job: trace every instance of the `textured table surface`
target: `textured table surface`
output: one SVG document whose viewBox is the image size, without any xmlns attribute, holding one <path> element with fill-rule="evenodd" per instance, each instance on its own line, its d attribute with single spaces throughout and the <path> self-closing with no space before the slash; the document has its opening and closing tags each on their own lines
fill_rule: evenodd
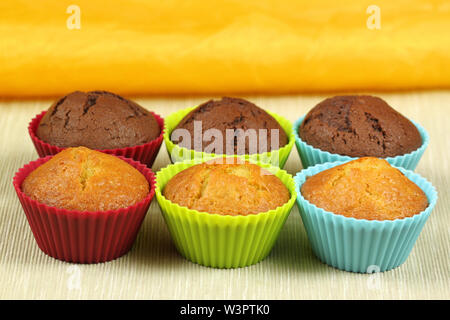
<svg viewBox="0 0 450 320">
<path fill-rule="evenodd" d="M 421 123 L 430 133 L 430 144 L 416 170 L 432 182 L 438 190 L 439 200 L 407 261 L 397 269 L 383 273 L 367 275 L 340 271 L 321 263 L 312 253 L 298 210 L 294 207 L 271 254 L 263 261 L 251 267 L 228 270 L 220 270 L 199 266 L 184 259 L 176 251 L 162 217 L 156 199 L 152 203 L 134 246 L 128 254 L 112 262 L 92 265 L 79 265 L 62 262 L 49 257 L 42 253 L 36 244 L 12 185 L 12 177 L 18 168 L 38 157 L 27 132 L 27 124 L 34 115 L 48 107 L 52 101 L 0 101 L 0 164 L 0 299 L 312 299 L 412 299 L 423 298 L 450 299 L 449 239 L 450 183 L 450 92 L 431 92 L 388 94 L 382 93 L 378 94 L 403 114 Z M 292 96 L 246 97 L 260 106 L 280 114 L 293 121 L 305 113 L 326 95 L 320 96 Z M 209 97 L 135 99 L 143 106 L 165 116 L 179 109 L 198 104 Z M 293 175 L 301 169 L 301 164 L 294 146 L 285 168 Z M 153 167 L 154 172 L 170 163 L 164 144 Z"/>
</svg>

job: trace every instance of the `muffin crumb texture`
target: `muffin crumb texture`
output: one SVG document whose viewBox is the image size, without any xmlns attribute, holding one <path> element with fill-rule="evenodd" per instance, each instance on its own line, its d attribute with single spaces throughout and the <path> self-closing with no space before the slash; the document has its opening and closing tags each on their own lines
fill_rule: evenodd
<svg viewBox="0 0 450 320">
<path fill-rule="evenodd" d="M 93 149 L 101 150 L 131 147 L 144 144 L 157 138 L 160 134 L 160 127 L 153 114 L 137 104 L 111 92 L 103 91 L 96 91 L 84 92 L 76 91 L 63 97 L 53 104 L 41 120 L 36 132 L 37 137 L 48 143 L 62 148 L 83 146 Z"/>
<path fill-rule="evenodd" d="M 301 193 L 306 200 L 320 208 L 330 212 L 358 219 L 377 220 L 394 220 L 412 216 L 421 212 L 427 208 L 428 204 L 426 195 L 420 188 L 397 169 L 392 167 L 386 160 L 376 158 L 364 157 L 329 169 L 307 178 L 301 189 Z"/>
<path fill-rule="evenodd" d="M 250 163 L 236 164 L 202 163 L 191 167 L 176 174 L 167 184 L 164 189 L 163 194 L 167 199 L 181 206 L 203 212 L 227 215 L 245 215 L 262 213 L 284 205 L 290 198 L 289 191 L 279 178 L 258 166 Z"/>
<path fill-rule="evenodd" d="M 185 129 L 189 131 L 191 140 L 188 144 L 181 139 L 176 143 L 182 147 L 190 146 L 190 148 L 200 152 L 205 151 L 205 148 L 211 148 L 212 143 L 217 143 L 214 136 L 209 140 L 203 141 L 203 133 L 207 130 L 211 129 L 220 131 L 223 138 L 221 142 L 222 152 L 214 151 L 217 154 L 248 154 L 261 153 L 279 149 L 287 144 L 288 140 L 286 133 L 276 120 L 264 110 L 249 101 L 238 98 L 224 97 L 219 100 L 211 100 L 204 103 L 197 107 L 183 118 L 174 130 L 179 129 Z M 201 121 L 202 127 L 202 135 L 194 135 L 194 121 Z M 250 145 L 249 138 L 252 135 L 248 134 L 246 138 L 245 134 L 250 128 L 256 131 L 257 139 Z M 235 136 L 227 140 L 227 130 L 235 130 Z M 272 134 L 275 139 L 276 135 L 274 130 L 278 130 L 278 141 L 272 141 Z"/>
<path fill-rule="evenodd" d="M 69 210 L 88 211 L 101 211 L 114 210 L 131 206 L 145 198 L 149 192 L 149 185 L 147 180 L 138 170 L 119 158 L 83 147 L 65 149 L 37 168 L 28 175 L 22 185 L 23 192 L 33 199 L 46 205 Z"/>
<path fill-rule="evenodd" d="M 409 153 L 419 148 L 422 144 L 422 139 L 418 130 L 413 123 L 391 107 L 383 100 L 377 97 L 369 96 L 336 96 L 323 101 L 313 108 L 305 117 L 298 130 L 300 138 L 310 145 L 321 150 L 336 154 L 358 157 L 370 156 L 383 158 L 392 157 Z"/>
</svg>

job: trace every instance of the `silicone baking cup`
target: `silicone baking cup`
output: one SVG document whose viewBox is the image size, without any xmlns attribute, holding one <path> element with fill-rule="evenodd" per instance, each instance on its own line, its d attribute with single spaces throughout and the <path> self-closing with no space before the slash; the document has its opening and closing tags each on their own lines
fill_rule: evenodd
<svg viewBox="0 0 450 320">
<path fill-rule="evenodd" d="M 269 254 L 295 202 L 296 194 L 293 178 L 285 171 L 277 167 L 257 162 L 256 164 L 266 169 L 277 176 L 287 187 L 291 195 L 290 199 L 282 206 L 266 212 L 244 216 L 235 216 L 215 214 L 201 212 L 183 207 L 166 199 L 162 194 L 162 190 L 170 179 L 178 173 L 200 162 L 200 161 L 191 160 L 170 165 L 158 172 L 156 176 L 156 197 L 161 208 L 164 219 L 175 244 L 180 254 L 190 261 L 209 267 L 222 268 L 232 268 L 243 267 L 258 263 Z"/>
<path fill-rule="evenodd" d="M 135 240 L 142 222 L 145 217 L 154 194 L 155 186 L 155 177 L 152 171 L 144 165 L 131 159 L 119 157 L 134 167 L 144 175 L 149 183 L 150 192 L 144 199 L 132 206 L 116 210 L 94 212 L 67 210 L 48 206 L 32 199 L 21 191 L 22 182 L 32 171 L 52 158 L 51 155 L 31 162 L 20 169 L 13 178 L 13 184 L 36 241 L 40 249 L 49 256 L 63 261 L 81 263 L 94 263 L 110 261 L 123 255 L 129 251 Z"/>
<path fill-rule="evenodd" d="M 215 158 L 222 155 L 210 154 L 181 147 L 171 141 L 170 136 L 172 132 L 183 118 L 197 107 L 190 107 L 185 109 L 175 112 L 168 116 L 165 121 L 164 139 L 168 153 L 172 163 L 185 161 L 188 160 L 206 160 Z M 292 130 L 292 125 L 290 121 L 272 112 L 266 111 L 268 113 L 278 122 L 285 132 L 289 142 L 284 146 L 276 150 L 270 152 L 260 153 L 249 155 L 243 155 L 238 157 L 258 162 L 267 163 L 283 168 L 294 144 L 295 140 Z"/>
<path fill-rule="evenodd" d="M 297 203 L 313 252 L 323 262 L 338 269 L 362 273 L 370 273 L 376 271 L 386 271 L 398 267 L 407 259 L 422 229 L 437 201 L 437 192 L 430 182 L 414 172 L 397 167 L 403 174 L 421 188 L 426 195 L 429 203 L 428 207 L 422 212 L 411 217 L 401 219 L 381 221 L 351 218 L 329 212 L 319 208 L 305 199 L 299 190 L 308 176 L 312 176 L 322 171 L 347 162 L 348 161 L 340 161 L 331 163 L 320 164 L 301 171 L 294 178 L 295 183 L 298 194 Z"/>
<path fill-rule="evenodd" d="M 293 124 L 293 132 L 295 139 L 295 143 L 304 169 L 314 165 L 328 162 L 341 161 L 346 161 L 356 159 L 356 157 L 352 157 L 336 154 L 321 150 L 310 145 L 301 139 L 298 133 L 298 129 L 305 117 L 304 115 Z M 385 158 L 391 165 L 404 168 L 410 170 L 415 170 L 419 161 L 423 154 L 429 143 L 429 136 L 425 129 L 419 124 L 412 120 L 410 120 L 416 127 L 421 135 L 422 141 L 422 146 L 410 153 L 393 157 L 389 157 Z"/>
<path fill-rule="evenodd" d="M 99 150 L 99 151 L 117 156 L 121 156 L 135 160 L 147 165 L 150 169 L 152 166 L 162 144 L 164 133 L 164 119 L 155 113 L 151 112 L 155 118 L 160 128 L 161 132 L 157 138 L 147 143 L 131 147 Z M 39 157 L 43 157 L 56 154 L 65 149 L 63 148 L 52 145 L 43 141 L 36 136 L 37 129 L 42 118 L 46 113 L 48 111 L 44 111 L 31 120 L 28 127 L 29 134 L 37 152 Z"/>
</svg>

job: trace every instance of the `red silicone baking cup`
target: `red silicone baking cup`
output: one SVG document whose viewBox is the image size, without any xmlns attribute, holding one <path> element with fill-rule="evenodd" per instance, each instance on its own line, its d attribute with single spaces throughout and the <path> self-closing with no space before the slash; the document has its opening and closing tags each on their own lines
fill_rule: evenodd
<svg viewBox="0 0 450 320">
<path fill-rule="evenodd" d="M 155 175 L 148 167 L 131 159 L 117 156 L 133 166 L 145 176 L 150 186 L 150 192 L 144 199 L 130 207 L 114 210 L 93 212 L 70 210 L 47 206 L 32 199 L 21 190 L 22 181 L 35 169 L 52 158 L 51 155 L 31 162 L 17 171 L 13 179 L 13 184 L 39 248 L 48 255 L 57 259 L 69 262 L 84 263 L 96 263 L 109 261 L 117 258 L 128 252 L 134 243 L 141 225 L 145 217 L 155 192 Z"/>
<path fill-rule="evenodd" d="M 133 159 L 147 165 L 150 169 L 152 166 L 162 144 L 164 132 L 164 119 L 160 116 L 153 112 L 151 112 L 155 118 L 160 128 L 161 133 L 156 139 L 144 144 L 131 147 L 113 149 L 97 150 L 102 152 L 114 155 Z M 28 129 L 30 136 L 39 156 L 43 157 L 56 154 L 65 149 L 57 146 L 52 145 L 43 141 L 36 136 L 37 129 L 42 118 L 46 113 L 48 111 L 44 111 L 33 118 L 29 124 Z"/>
</svg>

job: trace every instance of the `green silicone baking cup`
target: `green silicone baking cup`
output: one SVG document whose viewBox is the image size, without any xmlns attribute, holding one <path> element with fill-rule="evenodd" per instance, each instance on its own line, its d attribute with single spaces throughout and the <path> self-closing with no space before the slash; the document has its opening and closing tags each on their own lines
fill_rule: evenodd
<svg viewBox="0 0 450 320">
<path fill-rule="evenodd" d="M 186 259 L 204 266 L 219 268 L 233 268 L 249 266 L 257 263 L 264 259 L 270 252 L 291 210 L 296 199 L 295 183 L 292 176 L 285 171 L 277 167 L 259 162 L 249 161 L 264 168 L 277 176 L 289 190 L 291 197 L 284 205 L 266 212 L 244 216 L 235 216 L 215 214 L 201 212 L 183 207 L 166 199 L 162 194 L 163 189 L 168 181 L 176 174 L 194 165 L 205 161 L 193 160 L 179 162 L 165 167 L 156 174 L 156 197 L 162 211 L 163 216 L 177 249 Z"/>
<path fill-rule="evenodd" d="M 164 139 L 168 153 L 172 163 L 180 162 L 190 160 L 208 160 L 222 155 L 199 152 L 194 150 L 181 147 L 171 141 L 170 136 L 178 124 L 186 115 L 197 107 L 190 107 L 185 109 L 175 112 L 168 116 L 165 120 Z M 291 122 L 283 117 L 269 111 L 265 111 L 268 113 L 278 122 L 285 132 L 289 142 L 284 146 L 274 151 L 241 156 L 239 157 L 257 162 L 268 163 L 278 167 L 283 168 L 288 157 L 295 142 L 295 138 Z"/>
</svg>

